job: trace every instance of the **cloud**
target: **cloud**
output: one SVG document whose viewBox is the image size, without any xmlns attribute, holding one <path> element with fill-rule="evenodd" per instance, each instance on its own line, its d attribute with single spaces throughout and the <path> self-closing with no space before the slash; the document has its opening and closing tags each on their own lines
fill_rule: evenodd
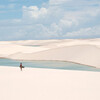
<svg viewBox="0 0 100 100">
<path fill-rule="evenodd" d="M 29 7 L 23 6 L 23 17 L 30 18 L 35 18 L 36 19 L 40 17 L 41 16 L 42 17 L 47 13 L 47 9 L 42 7 L 42 8 L 39 9 L 37 6 L 31 6 Z"/>
<path fill-rule="evenodd" d="M 71 38 L 76 38 L 74 37 L 81 38 L 93 38 L 94 37 L 95 38 L 99 36 L 100 36 L 100 26 L 93 26 L 95 27 L 82 28 L 77 31 L 70 32 L 65 34 L 64 37 Z"/>
<path fill-rule="evenodd" d="M 83 38 L 100 37 L 100 25 L 99 21 L 100 17 L 100 1 L 98 0 L 48 0 L 50 1 L 46 4 L 41 6 L 42 7 L 34 6 L 23 6 L 22 9 L 22 17 L 21 19 L 17 19 L 6 21 L 0 21 L 0 26 L 3 26 L 1 27 L 0 28 L 0 33 L 4 34 L 1 39 L 6 39 L 4 40 L 10 39 L 8 40 L 15 39 L 41 39 L 64 38 Z"/>
</svg>

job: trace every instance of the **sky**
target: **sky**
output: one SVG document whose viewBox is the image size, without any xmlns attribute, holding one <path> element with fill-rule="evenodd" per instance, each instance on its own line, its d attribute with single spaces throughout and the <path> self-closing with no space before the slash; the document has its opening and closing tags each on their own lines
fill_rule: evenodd
<svg viewBox="0 0 100 100">
<path fill-rule="evenodd" d="M 0 0 L 0 41 L 15 40 L 31 40 L 36 39 L 34 40 L 45 39 L 77 39 L 96 38 L 100 38 L 100 0 Z"/>
</svg>

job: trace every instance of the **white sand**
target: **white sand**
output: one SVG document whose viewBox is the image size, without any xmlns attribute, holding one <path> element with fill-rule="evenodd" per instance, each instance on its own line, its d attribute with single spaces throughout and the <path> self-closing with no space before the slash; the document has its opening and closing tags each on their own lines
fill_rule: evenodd
<svg viewBox="0 0 100 100">
<path fill-rule="evenodd" d="M 9 44 L 9 42 L 5 44 L 1 43 L 3 44 L 0 44 L 0 55 L 4 56 L 5 57 L 11 54 L 15 54 L 20 52 L 21 54 L 21 52 L 24 53 L 30 53 L 37 52 L 45 50 L 48 50 L 50 48 L 38 47 L 25 46 L 13 44 Z"/>
<path fill-rule="evenodd" d="M 26 60 L 53 60 L 64 61 L 68 61 L 75 62 L 88 65 L 93 66 L 99 68 L 100 68 L 100 58 L 99 60 L 100 56 L 100 49 L 94 46 L 88 45 L 84 45 L 80 46 L 69 46 L 68 48 L 68 46 L 60 48 L 52 49 L 48 50 L 35 53 L 20 53 L 14 54 L 9 56 L 9 58 L 15 59 Z"/>
<path fill-rule="evenodd" d="M 26 68 L 21 72 L 19 68 L 9 67 L 0 66 L 0 100 L 100 100 L 100 73 L 98 72 L 72 71 L 63 70 L 47 69 Z"/>
<path fill-rule="evenodd" d="M 64 70 L 46 69 L 26 68 L 21 72 L 19 68 L 15 67 L 10 67 L 0 66 L 0 100 L 100 100 L 100 72 L 76 71 Z M 92 39 L 80 40 L 76 39 L 76 40 L 72 39 L 68 39 L 66 40 L 35 40 L 15 41 L 0 41 L 0 57 L 22 60 L 49 60 L 72 61 L 72 62 L 84 64 L 94 66 L 98 68 L 100 68 L 100 39 Z M 35 47 L 29 46 L 31 45 L 41 45 Z"/>
<path fill-rule="evenodd" d="M 23 60 L 56 60 L 65 61 L 69 61 L 82 64 L 93 66 L 99 68 L 100 68 L 100 39 L 67 39 L 63 40 L 34 40 L 16 41 L 0 41 L 0 57 L 4 57 L 12 59 Z M 29 45 L 36 45 L 36 47 L 33 47 Z"/>
</svg>

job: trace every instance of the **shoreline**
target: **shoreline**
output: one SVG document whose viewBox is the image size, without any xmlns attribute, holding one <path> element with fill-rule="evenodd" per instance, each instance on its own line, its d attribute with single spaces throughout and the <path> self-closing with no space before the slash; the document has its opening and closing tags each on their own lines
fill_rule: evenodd
<svg viewBox="0 0 100 100">
<path fill-rule="evenodd" d="M 6 59 L 18 61 L 28 61 L 26 62 L 30 61 L 28 62 L 37 61 L 53 61 L 62 62 L 66 62 L 75 64 L 84 65 L 90 67 L 97 68 L 95 69 L 100 69 L 100 68 L 98 68 L 95 66 L 90 65 L 86 64 L 83 64 L 71 61 L 58 60 L 27 60 L 17 59 L 13 59 L 2 57 L 4 58 L 0 58 L 1 59 Z"/>
<path fill-rule="evenodd" d="M 68 40 L 70 39 L 54 40 L 36 40 L 38 41 L 33 40 L 17 41 L 10 41 L 10 44 L 9 41 L 4 42 L 0 41 L 0 58 L 3 59 L 9 59 L 21 61 L 56 61 L 67 62 L 76 64 L 83 65 L 99 69 L 100 67 L 100 61 L 99 63 L 100 55 L 100 47 L 99 42 L 100 44 L 100 38 L 98 39 L 89 39 L 83 40 L 77 39 L 73 40 L 75 39 Z M 42 45 L 39 47 L 34 46 L 36 47 L 24 46 L 27 45 Z"/>
<path fill-rule="evenodd" d="M 45 67 L 36 67 L 32 66 L 34 67 L 30 66 L 31 67 L 27 66 L 29 67 L 25 66 L 25 68 L 36 68 L 40 69 L 38 68 L 43 69 L 50 69 L 63 70 L 76 71 L 80 71 L 93 72 L 100 72 L 99 70 L 100 69 L 95 67 L 84 65 L 85 64 L 80 64 L 66 61 L 60 61 L 54 60 L 56 61 L 52 60 L 51 61 L 49 60 L 51 62 L 64 62 L 68 63 L 81 65 L 86 66 L 88 67 L 85 69 L 79 69 L 81 68 L 77 69 L 77 66 L 75 70 L 75 68 L 70 69 L 70 66 L 69 68 L 65 67 L 66 68 L 62 67 L 63 68 L 59 67 L 49 67 L 51 66 L 47 67 L 43 66 Z M 9 66 L 13 67 L 17 67 L 18 69 L 19 66 L 14 65 L 16 66 L 12 65 L 13 66 L 9 65 L 8 67 L 11 67 Z M 48 63 L 48 60 L 33 60 L 36 61 L 45 61 L 46 62 L 47 61 Z M 15 61 L 20 61 L 18 62 L 23 61 L 24 61 L 23 64 L 25 61 L 25 60 L 14 60 Z M 13 60 L 13 59 L 7 59 L 9 60 Z M 27 62 L 32 62 L 30 61 L 26 61 Z M 90 69 L 87 68 L 90 67 Z M 96 69 L 91 69 L 94 68 Z M 1 64 L 0 66 L 2 66 Z M 4 66 L 6 66 L 5 64 Z"/>
</svg>

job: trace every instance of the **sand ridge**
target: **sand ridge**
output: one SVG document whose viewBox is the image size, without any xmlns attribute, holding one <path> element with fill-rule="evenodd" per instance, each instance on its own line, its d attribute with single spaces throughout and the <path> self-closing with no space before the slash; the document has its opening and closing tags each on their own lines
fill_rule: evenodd
<svg viewBox="0 0 100 100">
<path fill-rule="evenodd" d="M 8 59 L 25 60 L 53 60 L 64 61 L 68 61 L 83 64 L 100 68 L 100 60 L 99 62 L 100 56 L 100 40 L 99 38 L 97 39 L 70 39 L 52 40 L 33 40 L 15 41 L 8 41 L 4 42 L 0 41 L 0 55 L 3 55 L 1 57 L 10 58 Z"/>
</svg>

